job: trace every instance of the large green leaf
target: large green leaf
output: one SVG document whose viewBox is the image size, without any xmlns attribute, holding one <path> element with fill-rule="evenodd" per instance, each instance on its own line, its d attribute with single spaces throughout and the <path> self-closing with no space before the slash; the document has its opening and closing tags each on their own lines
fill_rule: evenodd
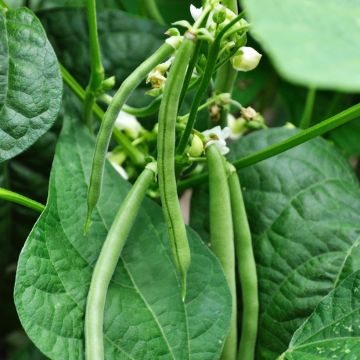
<svg viewBox="0 0 360 360">
<path fill-rule="evenodd" d="M 360 48 L 355 45 L 357 41 L 360 28 L 359 18 L 360 14 L 360 3 L 356 0 L 328 0 L 324 1 L 308 0 L 242 0 L 250 20 L 253 24 L 253 33 L 273 60 L 276 67 L 280 73 L 288 79 L 304 85 L 312 85 L 319 88 L 334 89 L 341 89 L 345 91 L 360 91 Z"/>
<path fill-rule="evenodd" d="M 52 126 L 60 109 L 62 88 L 62 83 L 55 54 L 39 21 L 31 11 L 23 8 L 0 13 L 0 140 L 0 162 L 13 157 L 20 153 L 31 145 Z"/>
<path fill-rule="evenodd" d="M 259 333 L 257 358 L 272 360 L 286 349 L 293 333 L 310 314 L 318 303 L 338 282 L 342 277 L 358 267 L 358 262 L 352 260 L 352 252 L 356 250 L 360 240 L 360 192 L 357 180 L 343 157 L 337 152 L 336 148 L 322 139 L 316 139 L 275 157 L 240 171 L 240 175 L 251 228 L 259 278 L 260 302 Z M 292 135 L 293 131 L 285 129 L 269 129 L 252 134 L 231 145 L 230 158 L 235 159 L 268 146 Z M 207 211 L 204 202 L 205 194 L 201 192 L 201 207 L 195 202 L 192 216 L 196 218 L 198 213 Z M 206 233 L 207 221 L 203 216 L 201 223 L 195 223 L 195 229 Z"/>
<path fill-rule="evenodd" d="M 44 354 L 54 360 L 75 359 L 84 359 L 83 326 L 84 310 L 87 293 L 92 271 L 101 247 L 119 205 L 131 187 L 107 164 L 105 174 L 103 192 L 87 237 L 82 236 L 86 209 L 87 180 L 89 175 L 94 141 L 87 131 L 67 117 L 58 145 L 53 166 L 47 207 L 30 234 L 19 259 L 15 292 L 15 301 L 20 319 L 27 333 Z M 192 263 L 188 277 L 188 291 L 185 305 L 181 299 L 181 287 L 173 264 L 167 237 L 167 229 L 163 221 L 161 209 L 150 200 L 146 200 L 140 212 L 136 223 L 125 247 L 108 292 L 105 316 L 106 359 L 197 359 L 202 360 L 219 358 L 223 341 L 229 328 L 231 301 L 229 291 L 218 261 L 206 248 L 195 233 L 189 229 L 189 235 L 192 251 Z"/>
<path fill-rule="evenodd" d="M 360 348 L 360 272 L 356 272 L 350 276 L 321 301 L 313 313 L 295 333 L 290 343 L 289 348 L 280 358 L 284 360 L 320 360 L 324 359 L 355 360 L 359 359 Z"/>
</svg>

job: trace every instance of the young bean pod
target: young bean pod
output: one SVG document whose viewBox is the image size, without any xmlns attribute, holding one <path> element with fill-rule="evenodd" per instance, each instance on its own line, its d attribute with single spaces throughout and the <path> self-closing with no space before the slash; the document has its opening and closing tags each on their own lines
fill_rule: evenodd
<svg viewBox="0 0 360 360">
<path fill-rule="evenodd" d="M 122 250 L 135 220 L 140 207 L 147 190 L 154 180 L 156 171 L 156 163 L 151 163 L 143 171 L 122 203 L 107 236 L 102 248 L 94 269 L 91 281 L 87 299 L 85 318 L 85 354 L 86 360 L 104 360 L 103 321 L 107 290 L 116 267 Z"/>
<path fill-rule="evenodd" d="M 235 273 L 235 260 L 234 239 L 230 195 L 228 185 L 227 173 L 225 166 L 225 160 L 214 143 L 206 148 L 206 154 L 208 162 L 209 174 L 210 210 L 209 208 L 210 218 L 210 230 L 211 248 L 220 261 L 224 271 L 232 297 L 232 314 L 230 330 L 224 346 L 222 357 L 223 360 L 232 360 L 236 359 L 237 349 L 237 303 Z"/>
<path fill-rule="evenodd" d="M 248 222 L 240 183 L 236 170 L 233 165 L 229 165 L 231 173 L 228 180 L 229 184 L 230 193 L 234 227 L 235 243 L 237 258 L 239 275 L 242 292 L 243 313 L 241 335 L 238 356 L 238 360 L 253 360 L 255 357 L 255 349 L 257 336 L 259 303 L 258 298 L 258 285 L 257 280 L 256 265 L 253 252 L 251 234 Z"/>
<path fill-rule="evenodd" d="M 89 189 L 87 199 L 88 210 L 85 228 L 85 233 L 90 224 L 91 216 L 94 209 L 98 201 L 100 195 L 106 155 L 116 119 L 123 106 L 132 92 L 146 77 L 153 68 L 172 54 L 175 49 L 167 43 L 165 43 L 151 56 L 146 60 L 130 75 L 124 81 L 115 95 L 105 114 L 97 137 L 92 166 Z M 134 159 L 139 164 L 144 164 L 144 157 Z"/>
<path fill-rule="evenodd" d="M 160 194 L 165 218 L 168 226 L 171 245 L 175 262 L 182 277 L 183 299 L 185 298 L 186 284 L 186 276 L 190 263 L 190 251 L 184 222 L 182 216 L 178 198 L 175 171 L 175 133 L 179 102 L 181 91 L 184 81 L 186 75 L 186 71 L 195 47 L 194 35 L 188 32 L 185 37 L 176 55 L 168 76 L 164 91 L 159 113 L 158 148 L 158 173 Z"/>
</svg>

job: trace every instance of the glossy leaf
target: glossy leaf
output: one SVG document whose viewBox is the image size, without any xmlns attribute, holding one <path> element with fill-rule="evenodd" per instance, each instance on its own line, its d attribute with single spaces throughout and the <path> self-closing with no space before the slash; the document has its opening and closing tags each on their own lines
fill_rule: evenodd
<svg viewBox="0 0 360 360">
<path fill-rule="evenodd" d="M 286 360 L 319 360 L 326 359 L 349 360 L 357 360 L 360 353 L 360 272 L 356 272 L 343 281 L 340 285 L 322 300 L 312 314 L 305 322 L 295 333 L 290 343 L 289 348 L 279 359 Z"/>
<path fill-rule="evenodd" d="M 257 359 L 272 360 L 286 349 L 294 332 L 311 313 L 322 298 L 346 275 L 358 269 L 358 263 L 352 255 L 356 251 L 360 238 L 360 192 L 358 182 L 346 160 L 339 154 L 334 146 L 321 139 L 316 139 L 282 154 L 242 170 L 239 173 L 244 191 L 244 196 L 252 233 L 259 280 L 260 304 L 259 330 Z M 292 135 L 294 131 L 283 129 L 269 129 L 252 134 L 231 145 L 230 158 L 235 159 L 270 145 Z M 195 219 L 199 212 L 205 212 L 206 206 L 198 207 L 196 197 L 192 215 Z M 192 224 L 197 231 L 199 225 L 206 232 L 207 220 L 203 218 L 202 223 Z M 202 201 L 206 195 L 201 192 Z"/>
<path fill-rule="evenodd" d="M 331 133 L 331 138 L 335 143 L 338 146 L 343 150 L 346 155 L 360 156 L 360 144 L 359 140 L 360 132 L 360 120 L 356 120 L 348 124 L 337 129 Z"/>
<path fill-rule="evenodd" d="M 272 59 L 278 71 L 285 77 L 290 80 L 307 86 L 312 85 L 318 88 L 331 89 L 340 89 L 346 91 L 360 91 L 360 85 L 360 49 L 355 45 L 360 29 L 360 24 L 358 20 L 360 13 L 360 3 L 356 0 L 328 0 L 323 2 L 308 0 L 299 1 L 295 0 L 242 0 L 243 4 L 247 11 L 249 19 L 253 24 L 253 34 L 261 44 Z"/>
<path fill-rule="evenodd" d="M 62 89 L 62 83 L 55 54 L 39 21 L 31 11 L 23 8 L 0 13 L 0 153 L 0 162 L 16 156 L 31 145 L 52 126 L 60 109 Z"/>
<path fill-rule="evenodd" d="M 129 186 L 108 164 L 105 173 L 103 192 L 87 237 L 83 236 L 83 227 L 86 211 L 86 194 L 94 140 L 82 126 L 74 124 L 74 119 L 66 118 L 64 128 L 58 144 L 51 176 L 48 204 L 26 242 L 19 261 L 15 291 L 15 301 L 21 322 L 28 335 L 44 354 L 53 360 L 84 359 L 83 324 L 85 302 L 92 271 L 103 242 L 121 201 L 129 190 Z M 167 237 L 167 230 L 160 207 L 147 199 L 138 216 L 137 221 L 125 247 L 108 292 L 104 326 L 106 359 L 196 359 L 202 360 L 219 358 L 223 342 L 229 327 L 231 298 L 220 266 L 216 258 L 205 247 L 194 232 L 189 229 L 192 252 L 192 264 L 188 277 L 188 290 L 185 306 L 181 299 L 181 287 L 172 259 Z"/>
</svg>

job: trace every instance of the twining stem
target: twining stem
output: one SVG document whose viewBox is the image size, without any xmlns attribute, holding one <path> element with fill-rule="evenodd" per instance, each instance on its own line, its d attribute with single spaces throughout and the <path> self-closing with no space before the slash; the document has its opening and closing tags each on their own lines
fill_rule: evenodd
<svg viewBox="0 0 360 360">
<path fill-rule="evenodd" d="M 179 111 L 181 108 L 182 104 L 184 100 L 190 84 L 196 64 L 200 55 L 202 42 L 201 41 L 197 41 L 194 53 L 188 67 L 186 75 L 184 81 L 180 97 L 179 104 Z"/>
<path fill-rule="evenodd" d="M 106 155 L 110 140 L 112 134 L 116 119 L 126 101 L 132 92 L 146 77 L 153 68 L 172 54 L 175 48 L 165 42 L 157 51 L 140 65 L 125 79 L 115 95 L 105 114 L 97 137 L 92 166 L 90 182 L 88 193 L 88 210 L 85 228 L 85 232 L 89 226 L 92 212 L 98 201 L 100 195 Z M 144 158 L 143 156 L 135 163 L 144 163 Z"/>
<path fill-rule="evenodd" d="M 124 151 L 130 158 L 134 164 L 141 166 L 144 164 L 144 156 L 141 151 L 136 148 L 127 137 L 118 129 L 114 128 L 112 135 L 116 142 L 122 145 Z M 59 64 L 62 76 L 64 81 L 80 100 L 84 101 L 86 92 L 81 86 L 62 64 Z M 104 118 L 105 112 L 96 104 L 93 105 L 92 110 L 101 122 Z"/>
<path fill-rule="evenodd" d="M 255 260 L 252 245 L 251 235 L 240 184 L 239 178 L 234 167 L 230 164 L 230 174 L 228 180 L 230 193 L 236 253 L 238 270 L 241 287 L 242 297 L 242 310 L 241 333 L 238 355 L 238 360 L 254 360 L 258 326 L 259 299 L 258 298 L 258 285 Z"/>
<path fill-rule="evenodd" d="M 232 296 L 232 312 L 230 330 L 225 342 L 221 360 L 232 360 L 236 359 L 237 349 L 237 303 L 235 273 L 235 261 L 234 238 L 231 204 L 228 184 L 227 173 L 225 166 L 225 161 L 214 143 L 206 148 L 206 154 L 208 162 L 209 174 L 209 194 L 210 205 L 209 209 L 210 219 L 210 230 L 211 248 L 220 261 Z"/>
<path fill-rule="evenodd" d="M 223 93 L 232 93 L 236 78 L 237 74 L 236 70 L 232 66 L 230 62 L 228 62 L 221 67 L 220 67 L 216 75 L 215 82 L 215 91 Z M 238 9 L 237 0 L 223 0 L 222 4 L 231 10 L 237 15 Z M 223 106 L 221 110 L 221 116 L 220 123 L 221 127 L 227 126 L 227 116 L 229 110 L 227 106 Z"/>
<path fill-rule="evenodd" d="M 321 135 L 349 122 L 359 117 L 360 115 L 360 104 L 357 104 L 309 128 L 299 132 L 285 140 L 237 160 L 232 164 L 238 169 L 244 168 L 279 154 Z M 179 183 L 178 189 L 183 190 L 206 181 L 208 174 L 204 173 L 185 180 Z"/>
<path fill-rule="evenodd" d="M 161 25 L 166 25 L 166 22 L 160 12 L 155 0 L 143 0 L 143 4 L 147 13 L 150 17 L 152 19 L 156 21 Z"/>
<path fill-rule="evenodd" d="M 15 203 L 26 207 L 41 213 L 44 209 L 46 207 L 42 204 L 25 196 L 19 194 L 15 192 L 2 188 L 0 188 L 0 199 Z"/>
<path fill-rule="evenodd" d="M 306 99 L 303 113 L 299 126 L 302 129 L 306 129 L 310 126 L 312 114 L 313 114 L 313 110 L 315 101 L 316 94 L 316 90 L 314 87 L 310 87 L 308 91 Z"/>
<path fill-rule="evenodd" d="M 177 52 L 166 82 L 159 113 L 159 119 L 158 142 L 157 146 L 158 154 L 158 172 L 160 195 L 164 214 L 167 224 L 169 233 L 170 241 L 175 263 L 182 278 L 182 295 L 184 301 L 186 293 L 186 277 L 188 269 L 190 265 L 190 251 L 184 222 L 182 216 L 177 191 L 175 169 L 175 134 L 181 88 L 184 82 L 186 71 L 195 47 L 195 39 L 192 33 L 187 32 L 181 45 Z"/>
<path fill-rule="evenodd" d="M 197 111 L 204 94 L 209 85 L 216 63 L 220 49 L 222 39 L 226 32 L 242 18 L 244 14 L 240 14 L 230 22 L 219 32 L 209 50 L 205 70 L 203 75 L 198 89 L 193 100 L 187 124 L 185 129 L 180 139 L 179 144 L 177 148 L 177 154 L 183 154 L 188 143 L 191 132 L 194 127 L 196 123 Z"/>
<path fill-rule="evenodd" d="M 85 318 L 85 354 L 86 360 L 104 360 L 104 332 L 103 328 L 104 314 L 107 293 L 110 282 L 115 270 L 125 243 L 127 239 L 147 190 L 155 178 L 156 164 L 152 163 L 146 167 L 138 178 L 118 210 L 116 216 L 103 245 L 92 275 L 90 286 L 87 298 Z"/>
<path fill-rule="evenodd" d="M 92 112 L 92 108 L 96 99 L 97 93 L 101 87 L 104 79 L 104 69 L 102 64 L 100 47 L 99 43 L 97 27 L 96 6 L 96 0 L 87 0 L 87 15 L 89 32 L 90 48 L 90 54 L 91 72 L 90 76 L 89 83 L 86 89 L 86 93 L 84 105 L 84 122 L 92 132 L 92 124 L 91 120 Z"/>
</svg>

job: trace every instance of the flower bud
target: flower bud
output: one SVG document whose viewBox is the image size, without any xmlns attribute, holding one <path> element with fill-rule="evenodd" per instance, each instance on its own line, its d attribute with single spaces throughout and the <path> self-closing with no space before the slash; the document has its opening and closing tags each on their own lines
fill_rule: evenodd
<svg viewBox="0 0 360 360">
<path fill-rule="evenodd" d="M 212 18 L 215 23 L 219 24 L 223 23 L 226 19 L 226 12 L 224 8 L 222 7 L 219 9 L 215 10 L 214 14 L 213 14 Z"/>
<path fill-rule="evenodd" d="M 236 54 L 231 58 L 231 62 L 235 70 L 239 71 L 243 71 L 245 72 L 250 71 L 256 68 L 258 65 L 262 56 L 260 53 L 259 53 L 254 49 L 250 47 L 245 47 L 245 46 L 240 48 Z"/>
<path fill-rule="evenodd" d="M 188 154 L 192 157 L 199 157 L 203 153 L 204 147 L 203 143 L 201 139 L 198 135 L 194 134 L 192 138 L 191 145 L 189 149 Z"/>
</svg>

